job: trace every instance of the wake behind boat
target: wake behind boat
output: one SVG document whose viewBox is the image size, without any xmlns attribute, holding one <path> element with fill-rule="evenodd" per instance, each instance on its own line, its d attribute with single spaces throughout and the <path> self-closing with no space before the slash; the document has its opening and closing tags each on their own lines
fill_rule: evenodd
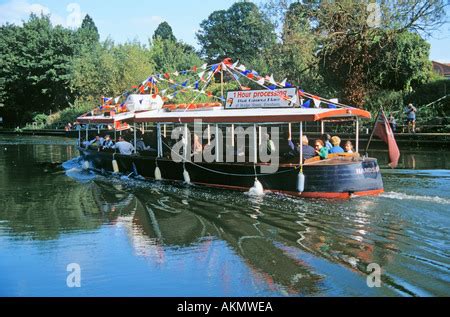
<svg viewBox="0 0 450 317">
<path fill-rule="evenodd" d="M 272 76 L 262 77 L 256 72 L 236 63 L 232 64 L 230 58 L 219 63 L 195 67 L 191 70 L 149 76 L 135 91 L 115 98 L 107 98 L 102 106 L 78 118 L 79 123 L 89 125 L 108 124 L 116 140 L 118 134 L 132 139 L 132 147 L 140 149 L 132 153 L 120 153 L 117 147 L 91 146 L 87 129 L 85 143 L 79 138 L 81 156 L 95 170 L 138 175 L 150 179 L 176 181 L 208 186 L 256 192 L 268 191 L 309 198 L 348 198 L 352 196 L 376 195 L 383 192 L 383 184 L 377 160 L 359 155 L 359 120 L 371 118 L 370 112 L 341 104 L 336 100 L 330 100 L 307 93 L 284 81 L 276 82 Z M 339 153 L 312 157 L 310 152 L 304 153 L 305 123 L 320 123 L 323 134 L 326 122 L 340 123 L 349 121 L 355 124 L 355 153 Z M 239 89 L 224 93 L 224 77 L 236 81 Z M 217 78 L 221 84 L 220 96 L 214 96 L 207 87 Z M 175 103 L 171 102 L 178 95 L 192 95 L 190 102 Z M 249 82 L 248 87 L 241 84 L 245 80 Z M 314 144 L 320 148 L 320 141 Z M 122 97 L 124 102 L 118 103 Z"/>
</svg>

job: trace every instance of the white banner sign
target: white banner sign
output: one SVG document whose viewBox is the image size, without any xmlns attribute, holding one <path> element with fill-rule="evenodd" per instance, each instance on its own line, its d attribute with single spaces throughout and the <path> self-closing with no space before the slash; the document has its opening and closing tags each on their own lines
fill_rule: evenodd
<svg viewBox="0 0 450 317">
<path fill-rule="evenodd" d="M 231 91 L 229 93 L 228 91 L 225 106 L 226 109 L 262 108 L 290 108 L 298 105 L 298 99 L 296 93 L 296 88 L 284 88 L 286 89 L 266 90 Z"/>
</svg>

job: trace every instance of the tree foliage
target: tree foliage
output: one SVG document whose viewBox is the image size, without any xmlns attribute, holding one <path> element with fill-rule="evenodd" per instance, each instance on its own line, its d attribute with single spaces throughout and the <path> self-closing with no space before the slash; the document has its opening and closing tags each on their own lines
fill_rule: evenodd
<svg viewBox="0 0 450 317">
<path fill-rule="evenodd" d="M 163 40 L 167 40 L 176 41 L 176 38 L 173 33 L 171 26 L 165 21 L 161 23 L 160 23 L 154 33 L 152 38 L 154 40 L 158 38 Z"/>
<path fill-rule="evenodd" d="M 273 25 L 268 21 L 256 5 L 250 2 L 237 2 L 227 10 L 214 11 L 206 20 L 202 21 L 200 25 L 201 29 L 196 35 L 201 48 L 201 53 L 210 61 L 218 61 L 228 57 L 239 59 L 244 62 L 250 62 L 257 57 L 263 51 L 272 46 L 275 42 L 275 34 Z"/>
<path fill-rule="evenodd" d="M 31 118 L 33 112 L 51 110 L 56 110 L 62 105 L 66 104 L 73 99 L 69 86 L 71 75 L 71 61 L 76 45 L 76 38 L 73 31 L 59 26 L 53 27 L 48 16 L 41 16 L 31 15 L 30 19 L 21 27 L 10 25 L 0 27 L 0 53 L 1 57 L 0 74 L 0 95 L 1 101 L 4 105 L 4 116 L 9 120 L 18 121 Z"/>
</svg>

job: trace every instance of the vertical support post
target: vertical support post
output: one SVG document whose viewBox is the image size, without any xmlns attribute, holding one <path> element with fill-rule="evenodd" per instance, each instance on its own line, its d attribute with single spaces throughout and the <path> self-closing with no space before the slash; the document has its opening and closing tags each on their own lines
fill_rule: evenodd
<svg viewBox="0 0 450 317">
<path fill-rule="evenodd" d="M 300 143 L 299 141 L 300 147 L 300 161 L 299 163 L 301 168 L 303 164 L 303 122 L 300 122 Z"/>
<path fill-rule="evenodd" d="M 254 162 L 256 165 L 257 161 L 257 148 L 258 150 L 257 143 L 257 128 L 256 124 L 254 124 L 253 129 L 254 138 L 253 139 L 253 144 L 254 158 Z"/>
<path fill-rule="evenodd" d="M 325 122 L 323 121 L 321 121 L 321 134 L 323 135 L 325 132 Z"/>
<path fill-rule="evenodd" d="M 208 123 L 207 128 L 207 133 L 208 145 L 210 145 L 211 137 L 210 129 L 210 125 Z"/>
<path fill-rule="evenodd" d="M 185 161 L 187 160 L 188 156 L 187 152 L 188 146 L 188 129 L 187 124 L 184 124 L 184 155 Z"/>
<path fill-rule="evenodd" d="M 81 146 L 81 129 L 78 129 L 78 146 L 82 147 Z"/>
<path fill-rule="evenodd" d="M 220 156 L 219 157 L 220 152 L 219 145 L 219 128 L 217 123 L 215 126 L 215 146 L 216 162 L 219 162 Z"/>
<path fill-rule="evenodd" d="M 137 135 L 136 124 L 134 121 L 133 125 L 134 141 L 134 145 L 135 153 L 137 153 L 136 147 L 137 143 Z"/>
<path fill-rule="evenodd" d="M 260 147 L 262 140 L 262 130 L 260 125 L 258 128 L 258 137 L 259 139 L 258 144 Z"/>
<path fill-rule="evenodd" d="M 100 127 L 101 126 L 97 125 L 97 134 L 100 135 Z"/>
<path fill-rule="evenodd" d="M 158 157 L 162 157 L 162 145 L 161 134 L 161 130 L 160 123 L 157 123 L 157 155 Z"/>
<path fill-rule="evenodd" d="M 288 134 L 289 138 L 292 138 L 292 128 L 291 123 L 288 123 Z"/>
<path fill-rule="evenodd" d="M 164 133 L 164 138 L 166 138 L 167 137 L 166 132 L 166 124 L 163 125 Z"/>
<path fill-rule="evenodd" d="M 118 141 L 117 140 L 117 131 L 115 127 L 114 128 L 114 142 Z"/>
<path fill-rule="evenodd" d="M 355 145 L 356 153 L 359 153 L 359 119 L 360 118 L 356 117 L 356 136 Z"/>
<path fill-rule="evenodd" d="M 89 128 L 89 124 L 86 124 L 86 141 L 89 141 L 89 134 L 88 130 Z"/>
<path fill-rule="evenodd" d="M 234 139 L 234 124 L 232 124 L 231 127 L 231 138 L 232 136 L 231 143 L 231 144 L 234 149 L 235 144 Z"/>
</svg>

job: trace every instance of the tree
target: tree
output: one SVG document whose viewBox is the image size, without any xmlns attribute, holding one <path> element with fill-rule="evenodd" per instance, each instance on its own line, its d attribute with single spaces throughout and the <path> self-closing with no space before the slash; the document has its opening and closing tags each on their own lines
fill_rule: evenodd
<svg viewBox="0 0 450 317">
<path fill-rule="evenodd" d="M 73 65 L 73 77 L 71 83 L 71 88 L 77 98 L 90 101 L 98 101 L 101 95 L 112 97 L 119 96 L 127 90 L 133 85 L 138 84 L 149 76 L 154 73 L 154 64 L 149 58 L 149 53 L 140 43 L 127 43 L 119 45 L 115 45 L 112 41 L 108 40 L 96 46 L 90 51 L 85 51 L 79 56 L 75 57 Z"/>
<path fill-rule="evenodd" d="M 99 42 L 99 38 L 100 38 L 97 27 L 96 26 L 92 18 L 87 14 L 84 18 L 82 22 L 81 26 L 77 31 L 77 35 L 79 36 L 80 42 L 81 45 L 88 46 L 89 49 L 95 44 Z"/>
<path fill-rule="evenodd" d="M 201 48 L 201 53 L 206 56 L 209 61 L 218 61 L 228 57 L 235 59 L 239 59 L 244 62 L 251 62 L 254 58 L 259 56 L 263 51 L 274 44 L 276 39 L 273 25 L 268 21 L 255 4 L 248 2 L 237 2 L 227 10 L 214 11 L 206 20 L 202 21 L 200 25 L 201 29 L 196 35 Z"/>
<path fill-rule="evenodd" d="M 5 104 L 4 111 L 7 122 L 18 122 L 32 118 L 33 112 L 43 112 L 51 110 L 56 110 L 73 100 L 73 96 L 68 88 L 71 76 L 71 60 L 73 56 L 76 44 L 74 32 L 60 26 L 53 27 L 48 16 L 41 16 L 31 15 L 28 21 L 21 26 L 4 25 L 0 29 L 0 54 L 1 58 L 0 77 L 0 94 L 1 102 Z"/>
<path fill-rule="evenodd" d="M 164 21 L 165 22 L 160 23 L 154 33 L 152 39 L 154 40 L 158 38 L 162 39 L 163 40 L 167 40 L 176 41 L 176 37 L 174 35 L 171 27 L 168 23 Z"/>
<path fill-rule="evenodd" d="M 386 87 L 390 89 L 406 89 L 416 81 L 421 82 L 430 67 L 425 61 L 429 50 L 420 36 L 410 34 L 419 31 L 427 33 L 445 22 L 444 0 L 397 0 L 373 2 L 368 0 L 358 1 L 345 0 L 341 1 L 315 0 L 294 1 L 286 0 L 268 0 L 264 8 L 271 11 L 277 25 L 283 25 L 282 46 L 283 58 L 298 55 L 289 61 L 296 69 L 295 62 L 306 65 L 309 70 L 319 66 L 319 72 L 329 86 L 340 92 L 341 99 L 353 105 L 362 106 L 371 90 Z M 312 36 L 314 40 L 308 41 Z"/>
<path fill-rule="evenodd" d="M 192 47 L 183 43 L 177 42 L 170 40 L 164 40 L 160 38 L 156 38 L 151 45 L 149 54 L 151 59 L 155 64 L 156 70 L 161 73 L 192 69 L 191 68 L 195 65 L 200 65 L 203 63 Z"/>
</svg>

